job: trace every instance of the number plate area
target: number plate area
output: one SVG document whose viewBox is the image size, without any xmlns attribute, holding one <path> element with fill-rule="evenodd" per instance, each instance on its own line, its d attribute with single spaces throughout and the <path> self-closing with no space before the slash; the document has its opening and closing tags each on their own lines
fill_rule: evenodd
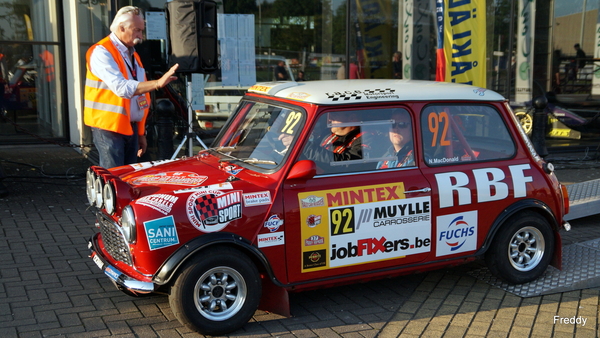
<svg viewBox="0 0 600 338">
<path fill-rule="evenodd" d="M 95 252 L 92 255 L 92 259 L 94 263 L 98 266 L 98 268 L 102 270 L 104 265 L 104 263 L 102 261 Z"/>
</svg>

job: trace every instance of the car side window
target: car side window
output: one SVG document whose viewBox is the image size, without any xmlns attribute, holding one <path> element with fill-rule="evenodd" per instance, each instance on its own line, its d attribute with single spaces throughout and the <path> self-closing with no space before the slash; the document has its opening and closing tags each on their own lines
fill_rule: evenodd
<svg viewBox="0 0 600 338">
<path fill-rule="evenodd" d="M 413 131 L 410 113 L 404 108 L 386 108 L 384 109 L 354 110 L 335 111 L 323 113 L 317 121 L 304 148 L 300 159 L 306 159 L 313 160 L 317 165 L 319 174 L 329 174 L 358 172 L 415 165 L 412 140 Z M 399 154 L 392 142 L 403 137 L 391 138 L 391 131 L 404 134 L 404 141 L 396 143 L 406 145 L 402 154 L 402 159 L 398 159 Z"/>
<path fill-rule="evenodd" d="M 422 141 L 426 165 L 433 166 L 449 165 L 458 163 L 505 159 L 515 156 L 516 147 L 502 118 L 497 110 L 490 106 L 473 104 L 469 105 L 429 105 L 422 111 L 421 118 Z"/>
</svg>

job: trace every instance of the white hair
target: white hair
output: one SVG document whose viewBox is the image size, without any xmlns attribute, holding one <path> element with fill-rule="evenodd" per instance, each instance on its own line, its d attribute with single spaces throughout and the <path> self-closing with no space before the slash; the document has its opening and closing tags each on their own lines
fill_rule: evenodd
<svg viewBox="0 0 600 338">
<path fill-rule="evenodd" d="M 137 14 L 143 21 L 144 17 L 140 8 L 133 6 L 123 6 L 117 13 L 113 21 L 110 26 L 110 31 L 116 33 L 122 24 L 126 27 L 131 25 L 136 9 L 139 14 Z"/>
</svg>

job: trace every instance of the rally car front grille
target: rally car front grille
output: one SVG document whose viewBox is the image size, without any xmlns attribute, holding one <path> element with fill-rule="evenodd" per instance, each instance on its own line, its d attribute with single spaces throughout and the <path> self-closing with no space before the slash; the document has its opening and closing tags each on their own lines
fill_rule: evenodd
<svg viewBox="0 0 600 338">
<path fill-rule="evenodd" d="M 113 259 L 117 260 L 129 265 L 132 265 L 132 258 L 126 241 L 119 229 L 119 226 L 114 222 L 101 213 L 98 214 L 98 219 L 100 226 L 100 231 L 102 235 L 102 241 L 107 252 L 111 255 Z"/>
</svg>

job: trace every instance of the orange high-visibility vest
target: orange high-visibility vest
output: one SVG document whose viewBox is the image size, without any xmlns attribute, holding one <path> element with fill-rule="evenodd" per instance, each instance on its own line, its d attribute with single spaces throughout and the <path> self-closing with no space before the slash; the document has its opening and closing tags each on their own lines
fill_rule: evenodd
<svg viewBox="0 0 600 338">
<path fill-rule="evenodd" d="M 55 79 L 55 75 L 54 58 L 53 54 L 47 50 L 43 50 L 40 54 L 40 56 L 44 64 L 44 68 L 46 77 L 46 81 L 49 82 L 53 81 Z"/>
<path fill-rule="evenodd" d="M 113 57 L 117 64 L 121 73 L 128 79 L 128 75 L 125 62 L 123 58 L 108 36 L 91 47 L 90 47 L 86 54 L 86 65 L 87 71 L 86 75 L 84 107 L 84 123 L 89 126 L 111 131 L 125 135 L 132 135 L 133 131 L 130 120 L 130 110 L 131 100 L 120 97 L 113 93 L 103 81 L 92 73 L 90 69 L 90 58 L 93 51 L 99 44 L 105 47 Z M 144 135 L 145 131 L 145 123 L 148 112 L 146 108 L 142 119 L 138 124 L 138 135 Z M 134 56 L 139 65 L 143 68 L 139 55 L 135 52 Z M 146 93 L 146 101 L 150 103 L 150 95 Z"/>
</svg>

